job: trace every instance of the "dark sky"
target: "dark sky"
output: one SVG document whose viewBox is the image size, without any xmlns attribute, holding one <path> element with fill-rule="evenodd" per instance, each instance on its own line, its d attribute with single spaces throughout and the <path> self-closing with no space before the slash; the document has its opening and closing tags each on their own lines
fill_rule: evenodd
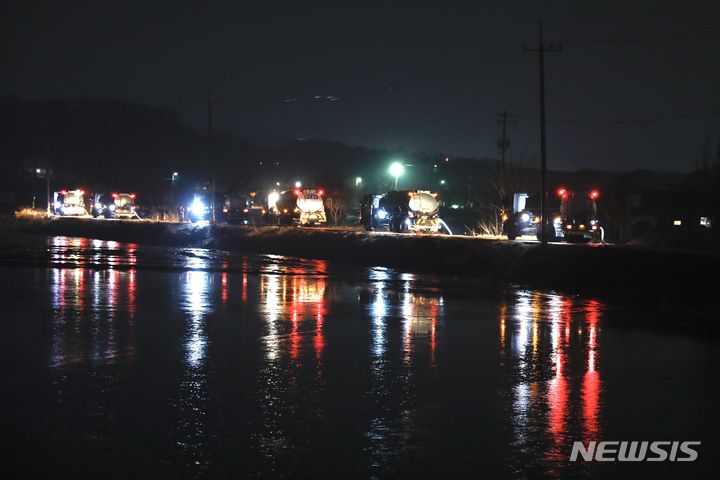
<svg viewBox="0 0 720 480">
<path fill-rule="evenodd" d="M 204 126 L 208 81 L 218 99 L 216 122 L 218 128 L 253 134 L 325 138 L 355 145 L 394 146 L 472 156 L 497 156 L 496 140 L 500 131 L 495 113 L 504 110 L 527 117 L 508 127 L 515 155 L 539 151 L 537 54 L 523 53 L 523 44 L 536 45 L 538 21 L 544 21 L 547 43 L 563 43 L 563 52 L 547 54 L 548 151 L 551 168 L 661 169 L 691 170 L 703 139 L 720 136 L 720 92 L 720 1 L 590 1 L 358 2 L 133 1 L 59 1 L 5 0 L 0 7 L 2 20 L 0 93 L 31 97 L 103 96 L 176 109 L 193 125 Z"/>
</svg>

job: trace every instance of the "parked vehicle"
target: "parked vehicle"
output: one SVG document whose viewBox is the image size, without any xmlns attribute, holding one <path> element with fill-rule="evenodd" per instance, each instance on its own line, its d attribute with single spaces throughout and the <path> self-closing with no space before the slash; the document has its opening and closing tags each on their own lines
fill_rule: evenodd
<svg viewBox="0 0 720 480">
<path fill-rule="evenodd" d="M 368 194 L 363 196 L 361 202 L 361 215 L 360 222 L 366 230 L 386 229 L 392 232 L 400 233 L 412 231 L 431 233 L 440 233 L 442 222 L 439 216 L 439 205 L 437 201 L 437 194 L 426 190 L 406 190 L 404 191 L 391 191 L 384 194 Z"/>
<path fill-rule="evenodd" d="M 533 196 L 527 193 L 522 193 L 518 192 L 513 195 L 513 212 L 503 214 L 503 233 L 507 236 L 509 240 L 514 240 L 520 236 L 531 236 L 541 239 L 541 223 L 539 199 L 537 195 Z M 549 217 L 547 227 L 548 240 L 557 240 L 563 237 L 563 232 L 561 226 L 559 213 L 557 211 L 557 204 L 548 207 Z"/>
<path fill-rule="evenodd" d="M 187 216 L 191 223 L 194 223 L 202 221 L 207 221 L 211 220 L 212 213 L 211 210 L 211 204 L 209 200 L 202 195 L 196 194 L 193 198 L 187 209 Z"/>
<path fill-rule="evenodd" d="M 576 193 L 560 187 L 557 192 L 561 200 L 561 227 L 564 233 L 564 237 L 567 242 L 594 241 L 602 241 L 604 236 L 604 231 L 597 214 L 597 206 L 596 201 L 599 197 L 599 190 L 592 190 L 588 192 L 580 192 Z"/>
<path fill-rule="evenodd" d="M 101 216 L 107 218 L 132 218 L 137 217 L 135 201 L 136 195 L 133 193 L 96 193 L 91 196 L 91 215 L 96 218 Z"/>
<path fill-rule="evenodd" d="M 313 225 L 326 223 L 327 219 L 323 199 L 324 191 L 321 189 L 305 188 L 286 191 L 281 193 L 273 192 L 268 197 L 268 210 L 266 216 L 267 223 L 274 223 L 281 226 L 294 224 L 303 225 Z"/>
<path fill-rule="evenodd" d="M 248 224 L 250 211 L 250 206 L 246 197 L 241 195 L 233 194 L 225 194 L 223 201 L 223 205 L 222 212 L 224 221 L 229 224 Z"/>
<path fill-rule="evenodd" d="M 61 216 L 86 216 L 88 213 L 85 207 L 85 192 L 81 189 L 77 189 L 75 190 L 63 190 L 54 192 L 53 199 L 53 214 Z"/>
</svg>

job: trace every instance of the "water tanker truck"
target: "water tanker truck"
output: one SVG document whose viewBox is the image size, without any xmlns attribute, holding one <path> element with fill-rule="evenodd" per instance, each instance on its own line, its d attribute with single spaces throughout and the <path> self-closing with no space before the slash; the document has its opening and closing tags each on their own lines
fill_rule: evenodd
<svg viewBox="0 0 720 480">
<path fill-rule="evenodd" d="M 439 205 L 435 193 L 425 190 L 406 190 L 404 191 L 391 191 L 385 194 L 371 194 L 363 196 L 361 204 L 361 223 L 366 230 L 386 229 L 392 232 L 401 233 L 410 231 L 432 233 L 440 233 L 442 222 L 439 216 Z"/>
<path fill-rule="evenodd" d="M 135 201 L 136 195 L 133 193 L 95 193 L 91 195 L 91 215 L 96 218 L 100 216 L 107 218 L 124 218 L 131 219 L 137 216 L 135 209 Z"/>
<path fill-rule="evenodd" d="M 294 224 L 307 225 L 326 223 L 327 219 L 323 199 L 324 191 L 321 189 L 313 189 L 305 188 L 286 191 L 281 193 L 273 192 L 268 197 L 268 212 L 266 216 L 267 223 L 275 223 L 281 226 Z"/>
</svg>

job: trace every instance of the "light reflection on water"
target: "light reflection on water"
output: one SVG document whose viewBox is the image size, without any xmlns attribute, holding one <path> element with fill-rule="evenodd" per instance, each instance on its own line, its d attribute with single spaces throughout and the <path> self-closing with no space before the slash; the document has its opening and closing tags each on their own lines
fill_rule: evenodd
<svg viewBox="0 0 720 480">
<path fill-rule="evenodd" d="M 511 415 L 513 431 L 512 449 L 519 457 L 522 452 L 544 452 L 543 458 L 547 461 L 549 474 L 561 475 L 561 466 L 566 465 L 571 445 L 574 440 L 601 441 L 600 421 L 603 389 L 599 359 L 599 341 L 602 306 L 597 300 L 581 301 L 555 294 L 543 295 L 537 292 L 518 291 L 513 304 L 505 300 L 500 306 L 500 366 L 514 383 Z M 507 351 L 506 342 L 513 346 Z M 581 382 L 576 381 L 581 371 Z"/>
<path fill-rule="evenodd" d="M 50 271 L 50 300 L 52 312 L 52 346 L 49 363 L 53 366 L 89 362 L 115 362 L 120 357 L 127 362 L 135 355 L 135 345 L 133 333 L 136 308 L 136 274 L 133 270 L 123 271 L 108 269 L 71 268 L 55 268 Z M 80 266 L 86 263 L 88 255 L 83 251 L 76 252 L 72 249 L 87 245 L 87 239 L 54 238 L 52 259 L 65 264 L 71 262 Z M 116 247 L 96 240 L 92 242 L 96 248 L 111 249 Z M 63 248 L 71 247 L 71 253 L 67 253 Z"/>
<path fill-rule="evenodd" d="M 255 431 L 248 443 L 258 448 L 270 469 L 276 469 L 296 439 L 302 421 L 315 425 L 330 414 L 333 399 L 331 394 L 342 382 L 366 386 L 356 395 L 367 417 L 361 426 L 363 455 L 371 475 L 397 469 L 398 453 L 411 447 L 419 430 L 437 428 L 432 420 L 450 403 L 442 391 L 441 370 L 447 357 L 461 354 L 445 339 L 448 326 L 486 324 L 497 353 L 493 367 L 500 370 L 501 384 L 489 386 L 491 392 L 500 391 L 503 401 L 498 415 L 509 425 L 511 462 L 525 462 L 536 457 L 555 466 L 551 473 L 556 476 L 573 440 L 598 440 L 602 437 L 604 384 L 601 346 L 604 306 L 599 302 L 523 290 L 508 291 L 490 316 L 480 311 L 471 318 L 451 313 L 461 303 L 468 313 L 471 304 L 461 297 L 446 297 L 441 284 L 428 283 L 420 276 L 377 267 L 368 269 L 362 278 L 352 282 L 334 278 L 326 261 L 305 261 L 288 264 L 281 256 L 260 262 L 245 258 L 232 264 L 241 267 L 233 271 L 227 260 L 218 263 L 203 250 L 191 249 L 183 255 L 182 272 L 169 274 L 174 292 L 153 291 L 154 299 L 142 305 L 162 304 L 170 316 L 182 322 L 183 365 L 178 388 L 171 404 L 178 418 L 173 431 L 181 451 L 204 469 L 211 454 L 203 449 L 215 436 L 207 417 L 211 407 L 213 367 L 224 362 L 213 347 L 219 339 L 208 326 L 211 321 L 242 324 L 259 321 L 260 332 L 254 340 L 258 354 L 253 391 L 257 410 Z M 143 291 L 143 272 L 136 270 L 138 247 L 107 242 L 57 238 L 50 246 L 52 262 L 65 266 L 50 270 L 50 300 L 53 312 L 50 364 L 55 367 L 87 363 L 124 363 L 136 355 L 135 328 L 143 309 L 137 302 Z M 337 372 L 344 354 L 342 344 L 354 356 L 346 376 Z M 340 332 L 347 328 L 355 332 L 350 340 Z M 467 365 L 471 371 L 491 366 Z M 430 405 L 424 400 L 429 394 L 434 399 Z"/>
</svg>

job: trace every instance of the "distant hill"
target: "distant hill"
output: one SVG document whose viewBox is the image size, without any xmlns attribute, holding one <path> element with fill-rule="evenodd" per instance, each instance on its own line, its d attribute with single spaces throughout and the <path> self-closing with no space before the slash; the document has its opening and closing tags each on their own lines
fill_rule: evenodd
<svg viewBox="0 0 720 480">
<path fill-rule="evenodd" d="M 168 197 L 172 172 L 179 172 L 175 189 L 187 192 L 209 182 L 212 170 L 208 158 L 208 133 L 188 126 L 179 115 L 170 110 L 100 98 L 81 98 L 73 100 L 28 100 L 12 97 L 0 98 L 0 167 L 4 173 L 2 182 L 38 182 L 33 173 L 49 161 L 53 189 L 79 187 L 97 191 L 118 190 L 138 192 L 146 202 L 160 204 Z M 316 139 L 299 139 L 243 135 L 217 130 L 213 136 L 212 153 L 215 163 L 218 191 L 263 191 L 275 187 L 288 188 L 298 180 L 307 186 L 322 186 L 330 190 L 357 188 L 357 192 L 379 192 L 390 188 L 392 181 L 386 170 L 392 161 L 399 160 L 407 166 L 398 187 L 440 190 L 443 197 L 459 203 L 472 200 L 472 195 L 497 177 L 497 159 L 462 158 L 438 153 L 372 149 Z M 562 183 L 575 188 L 616 186 L 622 188 L 660 189 L 687 187 L 689 175 L 664 172 L 639 171 L 628 174 L 605 171 L 582 170 L 577 172 L 549 172 L 550 185 Z M 20 185 L 22 203 L 30 188 Z M 357 177 L 363 178 L 359 185 L 354 185 Z M 45 190 L 33 185 L 33 191 Z"/>
</svg>

